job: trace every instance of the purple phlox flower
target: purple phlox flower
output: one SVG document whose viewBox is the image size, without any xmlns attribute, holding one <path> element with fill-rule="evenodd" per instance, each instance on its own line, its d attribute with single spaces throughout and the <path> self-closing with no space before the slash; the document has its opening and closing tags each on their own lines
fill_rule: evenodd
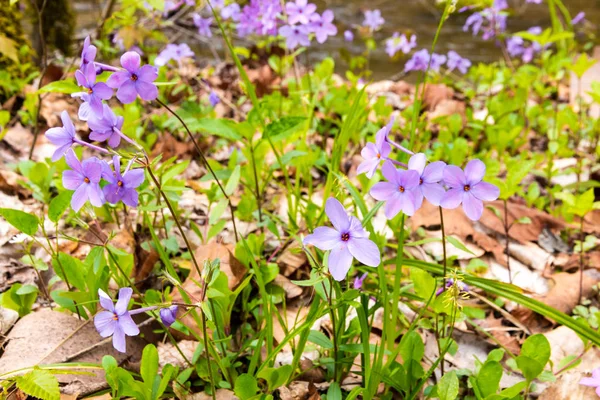
<svg viewBox="0 0 600 400">
<path fill-rule="evenodd" d="M 427 49 L 423 49 L 414 53 L 412 57 L 406 62 L 405 67 L 405 72 L 414 71 L 426 71 L 429 65 L 429 61 L 430 57 L 429 53 Z"/>
<path fill-rule="evenodd" d="M 149 65 L 140 66 L 141 61 L 138 53 L 131 51 L 124 53 L 121 57 L 121 64 L 125 70 L 113 73 L 109 78 L 107 82 L 108 86 L 114 89 L 118 89 L 116 96 L 124 104 L 132 103 L 136 98 L 138 94 L 143 100 L 150 101 L 158 98 L 158 90 L 154 83 L 158 76 L 158 70 L 155 66 Z"/>
<path fill-rule="evenodd" d="M 447 61 L 447 67 L 449 71 L 453 71 L 454 69 L 458 69 L 461 73 L 466 74 L 468 70 L 472 65 L 471 61 L 466 58 L 461 57 L 456 51 L 449 51 L 447 56 L 448 60 Z"/>
<path fill-rule="evenodd" d="M 295 2 L 289 2 L 285 4 L 285 9 L 287 13 L 288 17 L 288 22 L 290 25 L 301 24 L 306 25 L 311 21 L 311 17 L 315 14 L 317 7 L 314 3 L 308 3 L 307 0 L 295 0 Z"/>
<path fill-rule="evenodd" d="M 479 12 L 474 13 L 468 17 L 462 30 L 466 32 L 471 30 L 473 35 L 477 35 L 481 29 L 482 33 L 482 37 L 484 40 L 488 40 L 505 31 L 506 29 L 506 25 L 507 15 L 502 10 L 506 8 L 506 4 L 504 0 L 496 2 L 493 7 L 487 8 Z"/>
<path fill-rule="evenodd" d="M 431 60 L 429 68 L 434 71 L 439 71 L 440 67 L 446 62 L 447 58 L 445 55 L 441 55 L 436 53 L 432 53 Z"/>
<path fill-rule="evenodd" d="M 585 377 L 580 380 L 579 384 L 584 386 L 593 387 L 594 387 L 597 395 L 600 396 L 600 368 L 595 368 L 592 372 L 592 377 Z"/>
<path fill-rule="evenodd" d="M 224 0 L 212 0 L 210 4 L 212 7 L 218 10 L 223 8 L 224 6 Z M 194 0 L 187 0 L 185 1 L 189 3 L 192 2 L 194 3 L 191 5 L 195 5 L 196 1 Z"/>
<path fill-rule="evenodd" d="M 161 51 L 155 59 L 155 66 L 163 66 L 167 64 L 170 60 L 174 60 L 180 63 L 182 59 L 187 58 L 192 58 L 196 55 L 194 53 L 186 43 L 182 43 L 178 45 L 176 44 L 168 44 L 165 49 Z"/>
<path fill-rule="evenodd" d="M 303 25 L 283 25 L 279 30 L 279 34 L 286 39 L 286 47 L 289 49 L 293 49 L 299 46 L 310 46 L 310 41 L 308 35 L 308 28 Z"/>
<path fill-rule="evenodd" d="M 132 289 L 127 287 L 119 290 L 118 300 L 116 306 L 110 297 L 101 289 L 98 290 L 100 305 L 106 310 L 98 312 L 94 318 L 94 324 L 99 334 L 104 338 L 113 336 L 113 347 L 118 351 L 123 353 L 126 352 L 126 336 L 135 336 L 140 333 L 139 329 L 133 320 L 131 314 L 128 310 L 128 305 L 132 295 Z"/>
<path fill-rule="evenodd" d="M 91 40 L 89 36 L 87 36 L 84 41 L 83 47 L 81 55 L 81 60 L 80 67 L 82 70 L 89 64 L 93 64 L 95 60 L 97 52 L 97 47 L 91 44 Z"/>
<path fill-rule="evenodd" d="M 65 158 L 67 164 L 72 170 L 64 170 L 62 178 L 63 185 L 66 189 L 75 191 L 71 200 L 71 205 L 74 211 L 78 212 L 88 199 L 91 204 L 97 207 L 101 207 L 104 203 L 105 199 L 99 184 L 103 170 L 103 162 L 95 157 L 89 158 L 85 160 L 81 163 L 71 148 L 71 150 L 66 151 Z"/>
<path fill-rule="evenodd" d="M 357 275 L 354 280 L 353 287 L 355 289 L 359 290 L 361 289 L 365 279 L 366 279 L 368 275 L 367 273 L 363 273 L 362 275 Z"/>
<path fill-rule="evenodd" d="M 101 114 L 103 110 L 102 104 L 103 106 L 102 100 L 107 100 L 111 98 L 113 94 L 113 90 L 104 82 L 96 82 L 96 69 L 92 62 L 86 66 L 83 71 L 78 69 L 75 74 L 76 79 L 79 86 L 83 87 L 86 90 L 82 92 L 73 93 L 71 97 L 79 97 L 89 104 L 91 111 L 96 114 Z"/>
<path fill-rule="evenodd" d="M 377 9 L 373 10 L 368 10 L 363 13 L 365 17 L 363 22 L 363 26 L 367 27 L 373 30 L 378 30 L 385 22 L 384 18 L 381 15 L 381 11 Z"/>
<path fill-rule="evenodd" d="M 452 165 L 447 166 L 444 170 L 443 177 L 444 183 L 450 188 L 443 197 L 440 204 L 443 208 L 452 209 L 456 208 L 462 203 L 463 209 L 468 218 L 472 220 L 479 220 L 483 212 L 483 201 L 489 201 L 496 200 L 501 192 L 495 185 L 482 181 L 485 174 L 486 168 L 484 163 L 477 159 L 473 159 L 467 165 L 464 171 L 459 167 Z"/>
<path fill-rule="evenodd" d="M 492 8 L 495 10 L 500 11 L 504 10 L 508 8 L 508 5 L 507 0 L 494 0 L 494 2 Z"/>
<path fill-rule="evenodd" d="M 526 3 L 537 4 L 542 4 L 542 1 L 544 0 L 526 0 Z"/>
<path fill-rule="evenodd" d="M 389 160 L 383 164 L 382 173 L 388 182 L 379 182 L 373 186 L 370 192 L 371 196 L 380 201 L 385 201 L 385 214 L 388 219 L 392 219 L 402 210 L 406 215 L 412 216 L 417 209 L 417 197 L 420 192 L 419 187 L 419 172 L 412 170 L 405 170 L 397 169 Z"/>
<path fill-rule="evenodd" d="M 444 286 L 439 288 L 436 292 L 436 296 L 438 296 L 442 293 L 448 288 L 449 288 L 454 285 L 454 279 L 452 278 L 448 278 L 445 285 Z M 461 292 L 466 292 L 470 290 L 470 287 L 462 281 L 457 281 L 457 285 Z"/>
<path fill-rule="evenodd" d="M 360 222 L 356 217 L 348 215 L 341 203 L 336 198 L 329 198 L 326 203 L 325 211 L 334 227 L 317 227 L 312 234 L 306 236 L 303 242 L 306 245 L 311 244 L 324 251 L 331 250 L 328 259 L 329 271 L 335 280 L 340 281 L 346 276 L 352 264 L 353 257 L 367 266 L 376 267 L 380 262 L 380 252 L 376 244 L 368 239 L 369 233 L 365 231 Z"/>
<path fill-rule="evenodd" d="M 365 160 L 357 167 L 357 173 L 360 174 L 365 173 L 368 178 L 372 178 L 375 172 L 379 166 L 381 161 L 385 161 L 391 152 L 391 146 L 386 140 L 395 120 L 391 119 L 389 123 L 378 131 L 375 137 L 375 143 L 370 142 L 361 150 L 361 155 Z"/>
<path fill-rule="evenodd" d="M 159 314 L 162 321 L 165 326 L 169 327 L 175 322 L 177 318 L 178 306 L 176 305 L 172 305 L 171 307 L 165 308 L 160 309 Z"/>
<path fill-rule="evenodd" d="M 325 42 L 329 36 L 335 36 L 337 33 L 337 27 L 332 23 L 334 19 L 334 13 L 330 10 L 325 10 L 321 15 L 314 13 L 311 18 L 311 22 L 309 28 L 315 35 L 317 42 L 321 44 Z"/>
<path fill-rule="evenodd" d="M 348 30 L 347 29 L 344 33 L 344 37 L 345 41 L 350 42 L 352 42 L 354 39 L 354 35 L 352 31 Z"/>
<path fill-rule="evenodd" d="M 212 107 L 214 107 L 220 102 L 220 98 L 216 92 L 212 91 L 211 91 L 209 95 L 209 101 Z"/>
<path fill-rule="evenodd" d="M 278 0 L 250 0 L 248 4 L 244 6 L 239 16 L 239 21 L 237 27 L 239 35 L 243 37 L 253 34 L 260 35 L 277 35 L 277 26 L 283 10 Z"/>
<path fill-rule="evenodd" d="M 525 41 L 522 37 L 514 35 L 508 38 L 506 43 L 507 51 L 511 57 L 516 57 L 521 56 L 524 63 L 528 63 L 542 50 L 542 46 L 538 42 L 532 41 L 527 46 Z M 531 27 L 528 32 L 535 35 L 538 35 L 542 33 L 542 27 Z"/>
<path fill-rule="evenodd" d="M 88 125 L 91 130 L 89 137 L 93 141 L 103 142 L 107 140 L 110 147 L 115 148 L 119 146 L 122 136 L 121 130 L 125 119 L 121 116 L 116 116 L 107 104 L 104 105 L 103 113 L 99 115 L 92 115 L 88 121 Z"/>
<path fill-rule="evenodd" d="M 417 46 L 416 39 L 416 35 L 411 35 L 410 42 L 407 38 L 405 34 L 400 35 L 398 32 L 395 32 L 392 37 L 388 38 L 385 43 L 386 45 L 386 53 L 391 57 L 392 57 L 401 50 L 404 54 L 408 54 L 413 48 Z"/>
<path fill-rule="evenodd" d="M 571 20 L 572 25 L 576 25 L 585 20 L 585 12 L 581 11 Z"/>
<path fill-rule="evenodd" d="M 463 31 L 467 32 L 468 30 L 472 30 L 473 34 L 473 35 L 477 35 L 481 28 L 484 22 L 484 18 L 482 14 L 478 12 L 472 14 L 467 18 L 463 27 Z"/>
<path fill-rule="evenodd" d="M 415 208 L 419 210 L 425 197 L 432 205 L 439 206 L 441 200 L 445 193 L 445 189 L 440 183 L 443 178 L 443 172 L 446 166 L 445 162 L 438 161 L 428 164 L 425 155 L 422 153 L 417 153 L 411 157 L 408 163 L 408 169 L 416 171 L 419 175 L 419 190 L 415 191 Z"/>
<path fill-rule="evenodd" d="M 240 5 L 236 3 L 232 3 L 222 8 L 220 14 L 222 19 L 226 20 L 231 19 L 234 21 L 238 21 L 239 19 L 239 15 L 241 11 Z"/>
<path fill-rule="evenodd" d="M 210 29 L 213 19 L 212 17 L 202 18 L 199 14 L 195 13 L 192 17 L 193 17 L 193 21 L 194 25 L 198 28 L 198 33 L 203 36 L 210 37 L 212 37 L 212 33 Z"/>
<path fill-rule="evenodd" d="M 470 10 L 476 7 L 472 5 L 468 5 L 470 6 L 464 6 L 458 10 L 458 13 L 462 13 Z"/>
<path fill-rule="evenodd" d="M 58 147 L 53 154 L 52 159 L 54 162 L 60 159 L 72 146 L 77 140 L 75 136 L 76 131 L 74 126 L 67 111 L 63 110 L 61 114 L 61 119 L 64 127 L 56 127 L 48 129 L 45 134 L 48 139 L 52 143 Z"/>
<path fill-rule="evenodd" d="M 113 204 L 123 201 L 123 203 L 131 207 L 137 207 L 139 202 L 136 188 L 140 186 L 144 180 L 144 171 L 142 168 L 136 169 L 127 169 L 122 175 L 120 169 L 120 157 L 115 155 L 113 158 L 113 166 L 114 170 L 111 170 L 107 163 L 105 164 L 102 172 L 102 177 L 109 182 L 103 189 L 103 193 L 107 201 Z"/>
</svg>

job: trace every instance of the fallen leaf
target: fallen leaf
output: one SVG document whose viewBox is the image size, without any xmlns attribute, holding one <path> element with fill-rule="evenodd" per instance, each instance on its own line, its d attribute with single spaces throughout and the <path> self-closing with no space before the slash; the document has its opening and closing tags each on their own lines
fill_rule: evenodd
<svg viewBox="0 0 600 400">
<path fill-rule="evenodd" d="M 275 278 L 274 283 L 282 288 L 286 294 L 286 299 L 291 299 L 295 298 L 299 296 L 303 293 L 303 289 L 300 286 L 296 285 L 283 275 L 280 274 Z"/>
<path fill-rule="evenodd" d="M 451 99 L 454 95 L 454 90 L 444 84 L 429 84 L 425 86 L 423 98 L 423 105 L 426 110 L 431 111 L 435 109 L 437 105 L 441 103 L 442 101 Z"/>
</svg>

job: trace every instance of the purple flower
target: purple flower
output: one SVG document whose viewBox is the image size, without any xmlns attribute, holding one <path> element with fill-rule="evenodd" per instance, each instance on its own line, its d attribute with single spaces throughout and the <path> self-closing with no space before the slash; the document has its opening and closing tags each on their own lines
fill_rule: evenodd
<svg viewBox="0 0 600 400">
<path fill-rule="evenodd" d="M 538 4 L 542 4 L 542 1 L 544 0 L 526 0 L 526 3 Z"/>
<path fill-rule="evenodd" d="M 305 0 L 295 0 L 295 2 L 289 2 L 285 4 L 285 8 L 288 16 L 288 23 L 291 25 L 300 24 L 304 25 L 308 24 L 311 19 L 317 8 L 316 4 L 309 3 Z"/>
<path fill-rule="evenodd" d="M 393 118 L 388 124 L 377 132 L 374 143 L 368 142 L 361 152 L 361 156 L 365 159 L 358 167 L 356 172 L 359 174 L 365 173 L 368 178 L 372 178 L 379 165 L 382 160 L 386 160 L 391 151 L 391 147 L 386 139 L 391 129 L 394 122 Z"/>
<path fill-rule="evenodd" d="M 317 227 L 312 234 L 308 235 L 302 242 L 306 245 L 311 244 L 324 251 L 331 250 L 328 259 L 329 270 L 335 280 L 340 281 L 346 276 L 352 264 L 353 258 L 368 266 L 377 267 L 380 262 L 380 251 L 374 242 L 368 239 L 369 233 L 365 231 L 360 222 L 356 217 L 348 215 L 341 203 L 336 198 L 329 198 L 326 203 L 325 210 L 334 228 L 326 227 Z"/>
<path fill-rule="evenodd" d="M 54 162 L 60 159 L 72 146 L 77 140 L 75 136 L 75 128 L 71 120 L 67 111 L 63 110 L 61 114 L 61 119 L 63 123 L 63 127 L 57 127 L 49 129 L 46 131 L 45 135 L 54 145 L 59 146 L 53 154 L 52 159 Z"/>
<path fill-rule="evenodd" d="M 97 52 L 97 48 L 93 45 L 90 45 L 91 41 L 88 35 L 84 41 L 83 48 L 81 55 L 81 60 L 80 67 L 82 70 L 89 64 L 93 64 L 95 60 Z"/>
<path fill-rule="evenodd" d="M 456 52 L 452 50 L 448 52 L 447 67 L 449 71 L 453 71 L 454 69 L 458 69 L 461 73 L 466 74 L 471 65 L 471 61 L 466 58 L 463 58 Z"/>
<path fill-rule="evenodd" d="M 311 22 L 309 28 L 315 35 L 317 42 L 321 44 L 325 42 L 329 36 L 335 36 L 337 33 L 337 28 L 332 22 L 334 19 L 334 13 L 330 10 L 325 10 L 322 15 L 317 14 L 313 14 L 311 18 Z"/>
<path fill-rule="evenodd" d="M 119 289 L 118 302 L 114 305 L 112 299 L 103 290 L 99 289 L 98 292 L 100 304 L 105 310 L 97 313 L 94 319 L 94 324 L 100 336 L 105 338 L 113 336 L 113 347 L 118 351 L 123 353 L 126 352 L 126 340 L 125 336 L 135 336 L 140 333 L 139 329 L 133 320 L 128 309 L 128 305 L 132 295 L 132 289 L 127 287 Z"/>
<path fill-rule="evenodd" d="M 212 37 L 212 33 L 210 29 L 210 26 L 214 18 L 210 17 L 206 18 L 202 18 L 199 14 L 195 13 L 192 17 L 193 17 L 193 21 L 194 25 L 198 28 L 198 33 L 201 35 L 208 37 Z"/>
<path fill-rule="evenodd" d="M 468 17 L 462 30 L 466 32 L 472 29 L 473 35 L 477 35 L 481 29 L 483 33 L 481 37 L 485 40 L 488 40 L 505 31 L 506 29 L 506 23 L 507 15 L 501 11 L 508 7 L 507 6 L 505 0 L 497 0 L 494 4 L 494 6 L 483 10 L 481 12 L 475 13 Z"/>
<path fill-rule="evenodd" d="M 212 107 L 214 107 L 220 102 L 220 98 L 215 91 L 211 91 L 209 95 L 209 101 Z"/>
<path fill-rule="evenodd" d="M 103 189 L 103 193 L 107 201 L 113 204 L 123 201 L 123 203 L 131 207 L 138 207 L 138 194 L 136 188 L 140 186 L 144 180 L 144 169 L 128 169 L 121 176 L 120 167 L 120 157 L 115 155 L 113 158 L 113 164 L 114 172 L 105 162 L 102 175 L 109 183 Z"/>
<path fill-rule="evenodd" d="M 386 21 L 382 18 L 380 10 L 376 9 L 377 10 L 368 10 L 364 12 L 365 18 L 363 22 L 363 26 L 367 27 L 374 31 L 379 29 Z"/>
<path fill-rule="evenodd" d="M 594 387 L 597 395 L 600 396 L 600 368 L 595 368 L 592 372 L 592 377 L 586 377 L 581 379 L 579 383 L 581 385 L 590 387 Z"/>
<path fill-rule="evenodd" d="M 581 11 L 571 20 L 572 25 L 576 25 L 583 21 L 585 18 L 585 12 Z"/>
<path fill-rule="evenodd" d="M 484 163 L 477 159 L 469 161 L 464 171 L 458 167 L 451 164 L 444 169 L 443 177 L 444 183 L 450 188 L 443 197 L 440 204 L 443 208 L 452 209 L 456 208 L 462 203 L 465 214 L 472 220 L 479 220 L 483 211 L 483 201 L 491 201 L 497 199 L 500 193 L 499 189 L 495 185 L 482 181 L 485 174 L 486 168 Z"/>
<path fill-rule="evenodd" d="M 540 44 L 534 41 L 530 43 L 527 47 L 525 41 L 521 36 L 513 36 L 508 38 L 506 43 L 507 51 L 511 57 L 516 57 L 521 56 L 524 63 L 528 63 L 533 60 L 536 54 L 543 50 Z M 527 31 L 532 34 L 537 35 L 541 34 L 542 30 L 540 27 L 532 27 Z"/>
<path fill-rule="evenodd" d="M 191 58 L 195 56 L 194 52 L 190 48 L 186 43 L 178 44 L 168 44 L 164 50 L 160 52 L 158 56 L 155 59 L 155 66 L 163 66 L 167 64 L 170 60 L 174 60 L 180 63 L 182 59 L 187 58 Z"/>
<path fill-rule="evenodd" d="M 358 275 L 356 276 L 353 284 L 353 288 L 359 290 L 361 289 L 365 279 L 366 279 L 368 275 L 367 273 L 363 273 L 362 275 Z"/>
<path fill-rule="evenodd" d="M 408 163 L 408 169 L 416 171 L 419 175 L 419 190 L 415 191 L 415 209 L 419 209 L 425 197 L 432 205 L 439 206 L 441 200 L 445 193 L 445 189 L 440 183 L 443 178 L 443 174 L 446 164 L 441 161 L 434 162 L 427 165 L 426 156 L 422 153 L 417 153 L 411 157 Z"/>
<path fill-rule="evenodd" d="M 387 39 L 385 43 L 386 45 L 386 53 L 391 57 L 392 57 L 401 50 L 404 54 L 408 54 L 413 48 L 417 46 L 416 39 L 416 35 L 411 35 L 410 42 L 407 38 L 405 34 L 401 35 L 397 32 L 395 32 L 392 37 Z"/>
<path fill-rule="evenodd" d="M 68 150 L 65 156 L 66 163 L 72 169 L 63 171 L 62 181 L 63 185 L 66 189 L 75 191 L 71 200 L 71 205 L 74 211 L 78 212 L 88 199 L 91 204 L 97 207 L 101 207 L 105 201 L 102 191 L 99 184 L 103 170 L 103 163 L 95 157 L 87 159 L 80 163 L 73 150 Z"/>
<path fill-rule="evenodd" d="M 445 55 L 441 55 L 436 53 L 432 53 L 431 60 L 429 68 L 434 71 L 439 71 L 439 70 L 444 63 L 445 63 L 447 59 Z"/>
<path fill-rule="evenodd" d="M 344 33 L 344 37 L 345 41 L 350 42 L 352 42 L 354 39 L 354 35 L 352 31 L 348 30 L 347 29 Z"/>
<path fill-rule="evenodd" d="M 235 21 L 239 21 L 239 15 L 241 11 L 240 5 L 236 3 L 232 3 L 228 5 L 221 9 L 221 13 L 220 14 L 222 19 L 226 20 L 231 19 Z"/>
<path fill-rule="evenodd" d="M 92 115 L 88 121 L 88 125 L 92 132 L 90 133 L 89 138 L 95 141 L 102 142 L 108 140 L 108 145 L 113 148 L 115 148 L 119 146 L 122 136 L 121 129 L 125 119 L 121 116 L 116 116 L 109 106 L 105 104 L 104 106 L 103 113 L 99 115 Z"/>
<path fill-rule="evenodd" d="M 419 173 L 413 170 L 402 170 L 395 168 L 392 162 L 388 161 L 383 164 L 382 171 L 383 175 L 387 180 L 387 182 L 380 182 L 374 185 L 370 192 L 371 196 L 377 200 L 386 202 L 385 209 L 385 214 L 388 219 L 392 219 L 402 210 L 406 215 L 412 216 L 417 209 L 417 198 L 419 191 Z"/>
<path fill-rule="evenodd" d="M 160 309 L 159 314 L 162 321 L 165 326 L 169 327 L 176 321 L 177 317 L 178 306 L 176 305 L 172 305 L 171 307 L 165 308 Z"/>
<path fill-rule="evenodd" d="M 107 85 L 112 88 L 117 89 L 117 98 L 124 104 L 132 103 L 136 98 L 138 94 L 143 100 L 150 101 L 158 98 L 158 90 L 154 83 L 158 76 L 158 70 L 156 67 L 149 65 L 140 66 L 140 55 L 132 51 L 124 53 L 121 57 L 121 64 L 125 70 L 113 73 L 107 81 Z"/>
<path fill-rule="evenodd" d="M 430 57 L 427 49 L 423 49 L 418 51 L 413 54 L 412 58 L 407 61 L 405 65 L 405 72 L 414 71 L 426 71 L 429 65 L 429 61 Z"/>
<path fill-rule="evenodd" d="M 239 16 L 239 21 L 237 27 L 239 35 L 243 37 L 251 34 L 262 35 L 268 35 L 273 36 L 277 34 L 277 26 L 281 19 L 282 8 L 279 0 L 250 0 L 248 4 L 244 6 Z"/>
<path fill-rule="evenodd" d="M 492 8 L 495 10 L 500 11 L 504 10 L 508 8 L 508 5 L 507 0 L 494 0 L 494 2 Z"/>
<path fill-rule="evenodd" d="M 286 39 L 286 47 L 289 49 L 295 49 L 298 45 L 305 46 L 310 46 L 310 41 L 308 35 L 308 30 L 306 26 L 300 25 L 291 26 L 289 25 L 283 25 L 279 30 L 279 34 Z"/>
<path fill-rule="evenodd" d="M 85 91 L 72 94 L 72 97 L 79 97 L 84 99 L 90 106 L 91 111 L 97 114 L 101 114 L 103 110 L 102 104 L 103 106 L 102 100 L 107 100 L 111 98 L 113 94 L 113 90 L 103 82 L 96 83 L 96 70 L 92 62 L 85 67 L 84 70 L 77 70 L 75 75 L 78 85 L 86 89 Z"/>
</svg>

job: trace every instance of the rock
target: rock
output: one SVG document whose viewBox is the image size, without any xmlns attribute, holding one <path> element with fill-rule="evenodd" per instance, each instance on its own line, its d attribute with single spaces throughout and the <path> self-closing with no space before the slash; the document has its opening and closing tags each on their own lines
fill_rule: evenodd
<svg viewBox="0 0 600 400">
<path fill-rule="evenodd" d="M 0 341 L 4 336 L 11 328 L 19 318 L 19 313 L 11 309 L 0 307 Z"/>
<path fill-rule="evenodd" d="M 233 391 L 225 389 L 218 389 L 215 394 L 216 400 L 239 400 L 239 398 L 235 395 Z M 204 392 L 199 393 L 195 393 L 190 395 L 185 398 L 185 400 L 213 400 L 212 396 Z"/>
<path fill-rule="evenodd" d="M 183 369 L 189 367 L 181 354 L 172 342 L 161 342 L 157 344 L 157 349 L 159 357 L 159 367 L 161 371 L 167 363 Z M 182 340 L 177 343 L 182 353 L 186 356 L 188 360 L 191 360 L 199 343 L 191 340 Z"/>
</svg>

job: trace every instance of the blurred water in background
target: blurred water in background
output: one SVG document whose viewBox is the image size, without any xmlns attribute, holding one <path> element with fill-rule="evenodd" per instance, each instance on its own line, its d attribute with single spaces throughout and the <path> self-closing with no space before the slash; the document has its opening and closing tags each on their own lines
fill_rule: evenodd
<svg viewBox="0 0 600 400">
<path fill-rule="evenodd" d="M 384 41 L 396 31 L 416 34 L 418 38 L 418 48 L 431 46 L 441 14 L 441 9 L 435 6 L 435 0 L 311 0 L 318 5 L 320 11 L 329 8 L 335 12 L 335 22 L 338 27 L 338 35 L 323 45 L 316 44 L 307 52 L 311 62 L 329 56 L 340 59 L 340 49 L 344 48 L 352 53 L 359 54 L 364 51 L 364 44 L 357 34 L 354 42 L 350 43 L 343 41 L 343 30 L 353 29 L 362 23 L 364 10 L 379 9 L 386 22 L 382 29 L 374 35 L 379 47 L 370 57 L 370 67 L 376 79 L 383 79 L 391 76 L 402 70 L 406 59 L 392 62 L 385 52 Z M 461 14 L 455 12 L 444 24 L 435 52 L 445 53 L 449 50 L 454 50 L 464 57 L 468 57 L 475 62 L 495 61 L 502 55 L 493 41 L 484 41 L 468 32 L 463 32 L 463 26 L 469 12 Z M 513 12 L 508 21 L 508 31 L 515 32 L 525 30 L 533 26 L 550 27 L 550 20 L 546 0 L 543 5 L 526 4 L 524 0 L 509 0 Z M 78 18 L 77 22 L 78 32 L 95 29 L 101 14 L 102 0 L 73 0 L 73 6 Z M 600 23 L 600 0 L 562 0 L 573 16 L 583 10 L 586 14 L 587 24 L 591 24 L 595 31 Z M 200 56 L 211 58 L 213 54 L 205 43 L 191 35 L 181 37 L 178 42 L 186 41 Z M 220 40 L 212 40 L 218 52 L 223 54 Z M 301 60 L 306 61 L 303 55 Z"/>
</svg>

